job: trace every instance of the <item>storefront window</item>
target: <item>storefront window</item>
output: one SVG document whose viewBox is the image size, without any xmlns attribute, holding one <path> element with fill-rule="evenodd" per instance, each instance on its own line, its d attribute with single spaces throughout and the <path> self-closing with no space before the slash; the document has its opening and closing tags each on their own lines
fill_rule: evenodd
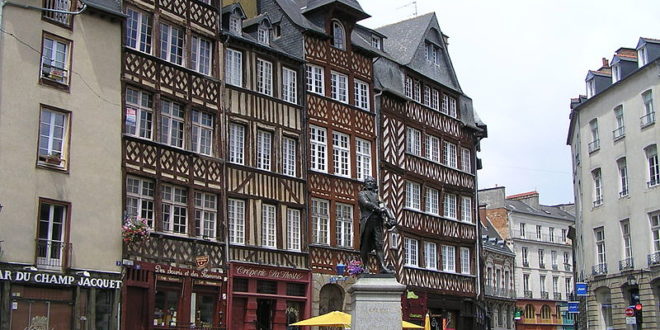
<svg viewBox="0 0 660 330">
<path fill-rule="evenodd" d="M 191 298 L 191 313 L 191 323 L 193 323 L 199 327 L 211 327 L 213 324 L 213 319 L 215 307 L 215 299 L 216 295 L 209 293 L 203 293 L 193 292 Z"/>
<path fill-rule="evenodd" d="M 177 322 L 177 315 L 180 289 L 175 286 L 159 286 L 156 291 L 155 298 L 154 325 L 161 326 L 176 326 Z"/>
<path fill-rule="evenodd" d="M 303 319 L 304 303 L 302 302 L 291 301 L 287 301 L 287 307 L 286 312 L 287 324 L 295 323 Z M 290 330 L 295 330 L 300 329 L 300 327 L 294 326 L 289 326 L 285 329 Z"/>
<path fill-rule="evenodd" d="M 261 281 L 257 281 L 257 293 L 268 294 L 277 294 L 277 282 L 273 281 L 259 280 Z"/>
<path fill-rule="evenodd" d="M 306 286 L 305 284 L 297 283 L 287 283 L 287 296 L 300 296 L 302 297 L 306 296 Z"/>
<path fill-rule="evenodd" d="M 96 289 L 95 314 L 95 325 L 97 330 L 107 330 L 111 329 L 112 312 L 113 302 L 113 296 L 114 292 L 111 290 L 104 290 Z"/>
</svg>

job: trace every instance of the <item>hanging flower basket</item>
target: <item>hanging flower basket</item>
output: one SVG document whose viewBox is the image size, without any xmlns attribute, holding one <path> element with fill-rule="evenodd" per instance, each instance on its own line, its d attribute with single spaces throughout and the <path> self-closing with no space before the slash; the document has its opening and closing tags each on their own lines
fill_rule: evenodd
<svg viewBox="0 0 660 330">
<path fill-rule="evenodd" d="M 146 219 L 134 217 L 128 217 L 125 221 L 122 227 L 122 232 L 123 242 L 127 244 L 132 244 L 141 242 L 149 239 L 149 235 L 151 231 L 148 224 Z"/>
<path fill-rule="evenodd" d="M 347 267 L 347 271 L 350 276 L 356 276 L 364 272 L 363 263 L 359 260 L 353 260 L 348 263 Z"/>
</svg>

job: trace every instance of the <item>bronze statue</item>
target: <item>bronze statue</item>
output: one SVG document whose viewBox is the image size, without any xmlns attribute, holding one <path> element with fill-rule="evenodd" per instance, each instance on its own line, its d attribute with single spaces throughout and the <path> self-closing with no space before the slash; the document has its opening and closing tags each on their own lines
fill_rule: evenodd
<svg viewBox="0 0 660 330">
<path fill-rule="evenodd" d="M 395 272 L 388 268 L 385 263 L 385 257 L 383 247 L 383 226 L 389 229 L 395 226 L 395 220 L 392 212 L 381 204 L 378 198 L 377 189 L 378 189 L 376 180 L 371 177 L 367 177 L 364 182 L 364 186 L 363 190 L 359 192 L 358 199 L 361 213 L 360 224 L 360 253 L 364 269 L 368 274 L 368 259 L 370 251 L 375 250 L 379 264 L 380 273 L 391 274 Z"/>
</svg>

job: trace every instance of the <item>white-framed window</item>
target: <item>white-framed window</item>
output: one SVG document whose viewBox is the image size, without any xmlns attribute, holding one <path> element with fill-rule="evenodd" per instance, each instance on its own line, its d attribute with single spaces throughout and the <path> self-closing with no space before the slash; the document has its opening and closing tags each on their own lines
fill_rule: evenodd
<svg viewBox="0 0 660 330">
<path fill-rule="evenodd" d="M 652 241 L 653 251 L 656 252 L 660 252 L 660 212 L 649 213 L 650 226 L 651 224 Z"/>
<path fill-rule="evenodd" d="M 283 137 L 282 142 L 282 171 L 284 175 L 296 177 L 297 153 L 297 141 L 293 138 L 287 137 Z"/>
<path fill-rule="evenodd" d="M 369 85 L 361 80 L 356 79 L 354 80 L 355 98 L 355 104 L 357 107 L 365 110 L 369 110 Z"/>
<path fill-rule="evenodd" d="M 553 268 L 557 266 L 558 265 L 557 261 L 558 263 L 557 251 L 553 250 L 551 250 L 551 264 L 553 267 Z"/>
<path fill-rule="evenodd" d="M 415 79 L 414 81 L 413 79 L 413 100 L 417 102 L 420 102 L 421 98 L 421 83 L 419 80 Z"/>
<path fill-rule="evenodd" d="M 619 181 L 620 185 L 619 196 L 622 197 L 626 196 L 629 194 L 629 190 L 627 170 L 627 164 L 626 159 L 627 158 L 623 157 L 618 160 L 617 161 L 618 170 L 619 174 Z"/>
<path fill-rule="evenodd" d="M 654 123 L 655 121 L 655 115 L 652 90 L 648 90 L 642 93 L 642 97 L 644 105 L 644 116 L 641 117 L 641 127 L 645 127 Z"/>
<path fill-rule="evenodd" d="M 307 90 L 313 93 L 324 95 L 324 69 L 321 67 L 313 65 L 306 65 L 306 82 Z"/>
<path fill-rule="evenodd" d="M 620 225 L 621 227 L 622 238 L 623 250 L 623 255 L 624 259 L 627 259 L 632 257 L 632 243 L 629 220 L 625 220 L 621 221 Z"/>
<path fill-rule="evenodd" d="M 272 73 L 272 63 L 261 59 L 257 59 L 257 90 L 258 92 L 269 96 L 273 96 L 272 81 L 273 78 Z"/>
<path fill-rule="evenodd" d="M 625 136 L 624 113 L 623 107 L 624 106 L 620 105 L 614 109 L 615 119 L 616 128 L 613 132 L 613 139 L 616 140 Z"/>
<path fill-rule="evenodd" d="M 471 223 L 473 222 L 472 217 L 472 198 L 470 197 L 462 196 L 461 199 L 461 220 L 465 222 Z"/>
<path fill-rule="evenodd" d="M 545 275 L 541 275 L 539 276 L 540 290 L 542 292 L 547 292 L 546 285 L 546 277 Z M 542 318 L 547 319 L 550 317 L 548 316 Z"/>
<path fill-rule="evenodd" d="M 605 238 L 603 226 L 598 228 L 594 229 L 595 242 L 596 250 L 596 259 L 597 265 L 601 266 L 606 264 L 606 259 Z"/>
<path fill-rule="evenodd" d="M 229 163 L 239 164 L 244 165 L 244 157 L 245 135 L 245 126 L 241 124 L 234 123 L 230 123 L 229 126 Z"/>
<path fill-rule="evenodd" d="M 331 71 L 331 98 L 344 103 L 348 103 L 348 90 L 347 92 L 348 84 L 348 77 L 345 75 L 337 72 Z"/>
<path fill-rule="evenodd" d="M 193 110 L 192 113 L 192 151 L 206 155 L 212 155 L 213 134 L 214 128 L 213 119 L 213 115 L 204 112 Z"/>
<path fill-rule="evenodd" d="M 522 259 L 522 263 L 524 267 L 528 267 L 529 263 L 528 254 L 528 248 L 526 247 L 522 247 L 521 250 Z"/>
<path fill-rule="evenodd" d="M 421 133 L 419 130 L 409 127 L 408 126 L 406 135 L 407 141 L 407 152 L 417 156 L 421 156 Z"/>
<path fill-rule="evenodd" d="M 600 168 L 599 168 L 592 171 L 593 185 L 593 205 L 596 206 L 603 204 L 603 186 L 601 172 Z"/>
<path fill-rule="evenodd" d="M 472 162 L 471 153 L 470 149 L 466 148 L 461 148 L 461 170 L 468 173 L 472 173 Z"/>
<path fill-rule="evenodd" d="M 333 47 L 344 50 L 347 47 L 345 46 L 346 40 L 346 36 L 345 31 L 343 25 L 338 21 L 333 19 L 332 26 L 333 31 L 332 36 L 333 36 L 332 43 Z"/>
<path fill-rule="evenodd" d="M 245 244 L 245 201 L 236 199 L 228 199 L 227 207 L 229 224 L 229 240 L 231 244 Z"/>
<path fill-rule="evenodd" d="M 456 98 L 450 96 L 449 99 L 449 115 L 454 118 L 457 118 L 457 102 Z"/>
<path fill-rule="evenodd" d="M 126 32 L 125 41 L 127 46 L 145 53 L 151 54 L 152 50 L 152 27 L 151 16 L 141 11 L 131 8 L 127 8 L 126 11 L 127 18 L 126 19 Z"/>
<path fill-rule="evenodd" d="M 422 104 L 429 106 L 430 104 L 430 97 L 431 89 L 429 86 L 425 85 L 424 84 L 423 89 Z"/>
<path fill-rule="evenodd" d="M 327 172 L 327 132 L 325 128 L 314 126 L 310 126 L 311 150 L 310 149 L 311 161 L 311 169 L 322 172 Z"/>
<path fill-rule="evenodd" d="M 521 223 L 519 224 L 520 230 L 520 236 L 521 238 L 525 238 L 526 236 L 526 225 L 525 223 Z"/>
<path fill-rule="evenodd" d="M 272 142 L 272 133 L 267 131 L 261 130 L 257 130 L 257 143 L 256 150 L 257 148 L 256 161 L 256 167 L 263 170 L 269 171 L 271 170 L 272 158 L 271 150 Z"/>
<path fill-rule="evenodd" d="M 571 265 L 570 259 L 570 255 L 569 252 L 564 252 L 563 254 L 564 264 L 567 265 Z"/>
<path fill-rule="evenodd" d="M 53 166 L 63 168 L 67 165 L 68 155 L 68 147 L 70 119 L 68 113 L 58 111 L 42 107 L 40 115 L 39 137 L 38 158 L 39 164 Z"/>
<path fill-rule="evenodd" d="M 230 32 L 235 34 L 240 35 L 242 34 L 242 21 L 240 17 L 236 14 L 232 14 L 230 17 L 229 22 L 229 30 Z"/>
<path fill-rule="evenodd" d="M 336 206 L 336 232 L 337 246 L 346 247 L 352 247 L 353 235 L 353 207 L 347 204 L 337 203 Z"/>
<path fill-rule="evenodd" d="M 600 143 L 599 136 L 598 123 L 597 119 L 594 119 L 589 122 L 591 137 L 591 141 L 588 145 L 588 151 L 591 153 L 596 151 L 600 149 Z"/>
<path fill-rule="evenodd" d="M 333 132 L 333 154 L 334 174 L 337 175 L 346 177 L 350 176 L 350 150 L 349 145 L 350 137 L 345 134 L 337 132 Z"/>
<path fill-rule="evenodd" d="M 154 200 L 155 184 L 152 180 L 144 179 L 132 176 L 127 176 L 126 181 L 126 210 L 128 216 L 144 219 L 150 228 L 154 228 Z"/>
<path fill-rule="evenodd" d="M 418 183 L 410 182 L 406 182 L 406 207 L 412 209 L 416 210 L 420 210 L 420 186 Z"/>
<path fill-rule="evenodd" d="M 427 135 L 426 138 L 426 147 L 425 154 L 426 158 L 434 162 L 440 163 L 440 139 L 436 137 L 431 135 Z"/>
<path fill-rule="evenodd" d="M 372 47 L 373 47 L 377 49 L 381 49 L 381 38 L 375 35 L 372 35 L 371 39 L 371 43 Z"/>
<path fill-rule="evenodd" d="M 611 73 L 612 83 L 615 83 L 621 79 L 621 67 L 619 63 L 618 63 L 611 66 Z"/>
<path fill-rule="evenodd" d="M 648 186 L 652 187 L 660 185 L 660 166 L 658 162 L 658 154 L 656 145 L 652 145 L 646 148 L 645 147 L 645 152 L 647 160 L 649 177 Z"/>
<path fill-rule="evenodd" d="M 184 112 L 182 106 L 179 104 L 165 99 L 161 99 L 161 108 L 160 119 L 161 123 L 160 128 L 160 141 L 168 145 L 180 148 L 183 148 L 184 144 Z"/>
<path fill-rule="evenodd" d="M 593 78 L 587 81 L 586 82 L 586 90 L 587 98 L 591 98 L 592 97 L 596 94 L 595 89 L 595 78 L 594 80 Z"/>
<path fill-rule="evenodd" d="M 258 27 L 257 35 L 257 39 L 260 44 L 267 45 L 269 44 L 270 37 L 269 36 L 269 30 L 267 26 L 263 24 Z"/>
<path fill-rule="evenodd" d="M 427 41 L 426 46 L 426 58 L 428 62 L 435 65 L 439 65 L 441 60 L 440 51 L 439 47 Z"/>
<path fill-rule="evenodd" d="M 410 266 L 417 267 L 418 265 L 418 240 L 409 238 L 404 238 L 404 260 L 406 266 Z"/>
<path fill-rule="evenodd" d="M 456 272 L 456 261 L 455 248 L 454 246 L 442 245 L 442 270 L 448 272 Z"/>
<path fill-rule="evenodd" d="M 405 76 L 404 79 L 404 92 L 406 97 L 412 98 L 413 94 L 412 89 L 413 81 L 411 77 Z"/>
<path fill-rule="evenodd" d="M 294 103 L 292 104 L 297 104 L 297 74 L 294 70 L 284 67 L 282 70 L 282 99 L 287 102 Z"/>
<path fill-rule="evenodd" d="M 555 242 L 554 235 L 554 229 L 553 227 L 549 227 L 548 229 L 549 235 L 549 241 L 551 242 Z"/>
<path fill-rule="evenodd" d="M 311 207 L 312 225 L 312 238 L 311 242 L 317 244 L 329 244 L 329 202 L 325 200 L 313 198 Z"/>
<path fill-rule="evenodd" d="M 191 65 L 193 70 L 206 75 L 211 75 L 212 53 L 212 42 L 204 38 L 195 35 L 194 34 L 192 38 L 191 61 Z"/>
<path fill-rule="evenodd" d="M 357 137 L 355 141 L 356 145 L 356 167 L 357 180 L 363 181 L 367 177 L 371 177 L 371 166 L 372 168 L 371 159 L 371 142 Z"/>
<path fill-rule="evenodd" d="M 261 245 L 265 247 L 272 248 L 276 248 L 276 208 L 274 205 L 266 204 L 262 204 L 262 236 Z"/>
<path fill-rule="evenodd" d="M 457 168 L 457 148 L 455 144 L 445 141 L 443 145 L 443 156 L 444 164 L 449 167 L 453 168 Z"/>
<path fill-rule="evenodd" d="M 471 274 L 471 266 L 470 249 L 466 247 L 462 247 L 460 248 L 461 258 L 461 273 L 464 274 Z M 508 272 L 507 274 L 507 281 L 508 279 Z"/>
<path fill-rule="evenodd" d="M 544 254 L 544 249 L 538 249 L 538 259 L 539 265 L 542 269 L 543 268 L 545 267 Z"/>
<path fill-rule="evenodd" d="M 242 87 L 242 77 L 243 79 L 242 70 L 242 52 L 233 49 L 227 48 L 226 52 L 225 75 L 225 81 L 227 84 Z"/>
<path fill-rule="evenodd" d="M 65 256 L 70 253 L 66 247 L 67 218 L 68 207 L 59 203 L 39 200 L 39 218 L 37 231 L 38 235 L 37 250 L 37 265 L 44 268 L 61 270 L 62 261 Z"/>
<path fill-rule="evenodd" d="M 301 214 L 300 210 L 294 209 L 287 209 L 287 249 L 294 251 L 301 251 Z"/>
<path fill-rule="evenodd" d="M 537 240 L 541 240 L 542 238 L 542 226 L 540 225 L 536 225 L 536 238 Z"/>
<path fill-rule="evenodd" d="M 426 191 L 426 197 L 425 195 L 426 203 L 426 212 L 431 214 L 438 215 L 439 215 L 439 191 L 436 189 L 431 188 L 427 188 Z"/>
<path fill-rule="evenodd" d="M 562 228 L 561 231 L 561 243 L 566 243 L 567 241 L 567 230 L 564 228 Z"/>
<path fill-rule="evenodd" d="M 439 110 L 439 91 L 435 89 L 432 89 L 431 94 L 431 98 L 430 107 L 435 110 Z"/>
<path fill-rule="evenodd" d="M 217 212 L 217 198 L 215 194 L 200 192 L 195 192 L 195 235 L 198 237 L 216 238 Z"/>
<path fill-rule="evenodd" d="M 184 30 L 176 26 L 164 23 L 160 23 L 160 58 L 161 58 L 171 63 L 179 65 L 183 65 L 184 51 Z"/>
<path fill-rule="evenodd" d="M 128 87 L 126 89 L 126 107 L 125 132 L 128 134 L 151 140 L 152 139 L 153 113 L 153 102 L 152 95 L 144 91 Z"/>
<path fill-rule="evenodd" d="M 41 72 L 41 77 L 61 84 L 68 85 L 70 77 L 70 50 L 71 42 L 48 34 L 43 37 Z"/>
<path fill-rule="evenodd" d="M 437 266 L 438 261 L 437 254 L 437 247 L 436 243 L 430 242 L 424 242 L 424 246 L 425 250 L 424 251 L 425 266 L 428 270 L 429 269 L 437 270 Z"/>
<path fill-rule="evenodd" d="M 452 219 L 457 219 L 457 202 L 456 195 L 454 194 L 445 194 L 444 197 L 444 208 L 443 213 L 444 217 Z"/>
<path fill-rule="evenodd" d="M 648 63 L 648 53 L 646 47 L 644 47 L 646 46 L 642 47 L 637 50 L 638 54 L 638 67 L 642 67 Z"/>
<path fill-rule="evenodd" d="M 161 185 L 162 199 L 161 203 L 162 207 L 162 213 L 163 229 L 165 232 L 169 232 L 181 234 L 187 234 L 187 190 L 184 188 L 171 185 Z"/>
<path fill-rule="evenodd" d="M 571 284 L 572 280 L 571 281 L 571 277 L 566 277 L 565 280 L 565 288 L 567 297 L 573 292 L 573 288 Z"/>
</svg>

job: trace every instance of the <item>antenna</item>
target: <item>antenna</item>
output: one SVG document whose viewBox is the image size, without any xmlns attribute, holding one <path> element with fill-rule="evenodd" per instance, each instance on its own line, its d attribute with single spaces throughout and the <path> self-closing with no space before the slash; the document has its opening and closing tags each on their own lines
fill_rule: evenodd
<svg viewBox="0 0 660 330">
<path fill-rule="evenodd" d="M 402 6 L 397 8 L 398 9 L 404 8 L 408 7 L 413 6 L 413 15 L 415 18 L 418 14 L 417 0 L 413 0 L 413 1 Z"/>
</svg>

